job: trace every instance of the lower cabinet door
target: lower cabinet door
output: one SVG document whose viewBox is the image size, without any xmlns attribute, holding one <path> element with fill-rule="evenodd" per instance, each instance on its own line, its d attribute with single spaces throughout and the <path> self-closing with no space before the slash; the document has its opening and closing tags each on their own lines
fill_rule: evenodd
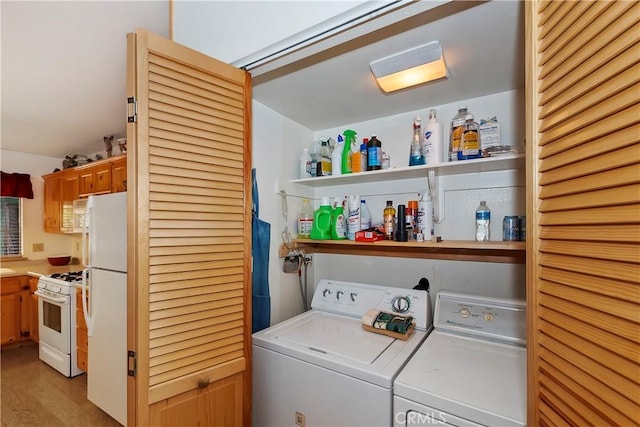
<svg viewBox="0 0 640 427">
<path fill-rule="evenodd" d="M 242 426 L 243 405 L 242 396 L 243 373 L 239 373 L 211 383 L 205 387 L 195 389 L 153 404 L 150 408 L 150 424 L 156 426 Z"/>
</svg>

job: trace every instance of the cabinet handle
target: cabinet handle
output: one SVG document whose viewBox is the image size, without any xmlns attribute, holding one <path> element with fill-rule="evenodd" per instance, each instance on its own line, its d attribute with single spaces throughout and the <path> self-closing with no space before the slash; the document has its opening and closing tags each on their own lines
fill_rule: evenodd
<svg viewBox="0 0 640 427">
<path fill-rule="evenodd" d="M 207 378 L 202 378 L 200 379 L 199 379 L 197 384 L 198 388 L 202 389 L 206 388 L 209 384 L 209 379 Z"/>
</svg>

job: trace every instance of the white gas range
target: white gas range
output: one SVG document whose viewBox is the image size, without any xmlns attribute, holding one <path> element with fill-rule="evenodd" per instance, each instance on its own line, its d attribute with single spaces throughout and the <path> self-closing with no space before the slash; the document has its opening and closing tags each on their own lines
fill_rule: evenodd
<svg viewBox="0 0 640 427">
<path fill-rule="evenodd" d="M 39 341 L 39 358 L 60 372 L 67 377 L 74 377 L 84 372 L 77 367 L 76 336 L 76 285 L 80 285 L 82 281 L 82 271 L 58 273 L 47 276 L 41 276 L 38 282 L 38 288 L 35 293 L 38 297 Z"/>
</svg>

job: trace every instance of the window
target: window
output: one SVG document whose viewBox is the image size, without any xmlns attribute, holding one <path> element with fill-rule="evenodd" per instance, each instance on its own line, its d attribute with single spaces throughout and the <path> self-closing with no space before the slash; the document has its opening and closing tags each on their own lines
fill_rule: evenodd
<svg viewBox="0 0 640 427">
<path fill-rule="evenodd" d="M 3 197 L 0 197 L 0 220 L 1 228 L 0 251 L 0 256 L 18 256 L 22 255 L 22 226 L 21 203 L 21 199 L 17 197 Z"/>
</svg>

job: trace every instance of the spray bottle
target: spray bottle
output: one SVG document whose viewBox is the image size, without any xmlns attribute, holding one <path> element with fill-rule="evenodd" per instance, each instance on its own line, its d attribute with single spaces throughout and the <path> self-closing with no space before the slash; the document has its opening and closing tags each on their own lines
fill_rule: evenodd
<svg viewBox="0 0 640 427">
<path fill-rule="evenodd" d="M 353 152 L 358 151 L 356 136 L 356 132 L 352 130 L 346 130 L 343 132 L 345 141 L 344 142 L 344 146 L 342 152 L 342 166 L 341 170 L 342 174 L 347 174 L 352 173 L 351 161 L 351 157 Z"/>
</svg>

